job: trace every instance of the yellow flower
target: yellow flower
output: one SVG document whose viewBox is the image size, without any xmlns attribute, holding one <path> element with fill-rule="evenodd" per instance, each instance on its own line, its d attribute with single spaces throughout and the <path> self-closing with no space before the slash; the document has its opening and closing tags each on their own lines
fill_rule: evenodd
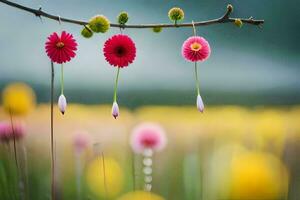
<svg viewBox="0 0 300 200">
<path fill-rule="evenodd" d="M 117 199 L 118 200 L 164 200 L 164 198 L 160 196 L 153 193 L 141 191 L 134 191 L 136 192 L 131 192 L 124 195 Z"/>
<path fill-rule="evenodd" d="M 14 115 L 24 115 L 28 113 L 35 105 L 35 94 L 33 90 L 27 85 L 23 83 L 15 83 L 8 85 L 4 90 L 2 95 L 3 101 L 3 106 L 6 112 L 10 112 Z"/>
<path fill-rule="evenodd" d="M 86 179 L 89 189 L 96 195 L 103 197 L 110 198 L 114 198 L 120 193 L 123 188 L 124 178 L 122 170 L 118 162 L 112 158 L 108 158 L 108 157 L 104 159 L 104 169 L 103 166 L 103 162 L 102 157 L 99 157 L 92 161 L 89 165 L 87 169 Z M 105 170 L 105 175 L 104 173 Z"/>
<path fill-rule="evenodd" d="M 233 157 L 231 168 L 231 194 L 230 199 L 241 200 L 247 199 L 258 200 L 281 199 L 286 192 L 287 184 L 288 184 L 287 177 L 286 169 L 285 168 L 278 158 L 270 154 L 265 153 L 253 152 L 246 152 L 242 153 L 239 153 Z"/>
</svg>

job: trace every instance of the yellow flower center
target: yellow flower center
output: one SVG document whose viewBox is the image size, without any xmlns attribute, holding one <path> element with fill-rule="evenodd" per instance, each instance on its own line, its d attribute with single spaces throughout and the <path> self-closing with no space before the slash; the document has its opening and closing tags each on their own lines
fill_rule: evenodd
<svg viewBox="0 0 300 200">
<path fill-rule="evenodd" d="M 65 47 L 64 46 L 64 43 L 62 42 L 58 42 L 57 44 L 56 42 L 56 47 L 61 48 Z"/>
<path fill-rule="evenodd" d="M 190 46 L 193 51 L 199 51 L 202 47 L 202 45 L 196 42 L 195 42 L 190 45 L 192 46 Z"/>
</svg>

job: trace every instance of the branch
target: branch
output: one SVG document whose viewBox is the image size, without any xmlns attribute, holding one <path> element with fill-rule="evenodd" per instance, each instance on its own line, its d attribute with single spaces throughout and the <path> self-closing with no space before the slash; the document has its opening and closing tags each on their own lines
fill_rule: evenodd
<svg viewBox="0 0 300 200">
<path fill-rule="evenodd" d="M 63 18 L 59 16 L 44 12 L 41 8 L 37 9 L 35 9 L 18 4 L 7 0 L 0 0 L 0 2 L 10 6 L 13 7 L 26 11 L 33 14 L 38 17 L 43 17 L 48 18 L 53 20 L 65 22 L 79 25 L 83 25 L 83 26 L 88 24 L 88 22 L 77 20 L 65 18 Z M 153 28 L 157 27 L 168 28 L 188 27 L 192 27 L 193 25 L 192 23 L 170 24 L 141 24 L 125 25 L 115 24 L 114 23 L 110 24 L 111 27 L 124 28 Z M 231 18 L 229 17 L 232 11 L 233 10 L 231 5 L 228 5 L 227 8 L 226 12 L 222 17 L 215 19 L 204 21 L 199 21 L 194 23 L 195 26 L 202 26 L 215 24 L 226 23 L 230 23 L 234 22 L 237 18 Z M 264 22 L 264 20 L 255 20 L 251 17 L 249 18 L 243 18 L 239 19 L 244 23 L 248 23 L 246 24 L 261 26 Z"/>
</svg>

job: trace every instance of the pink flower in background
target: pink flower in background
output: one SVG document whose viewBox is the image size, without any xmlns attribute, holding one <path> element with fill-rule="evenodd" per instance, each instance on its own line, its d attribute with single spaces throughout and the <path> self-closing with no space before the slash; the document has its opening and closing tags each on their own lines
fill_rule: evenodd
<svg viewBox="0 0 300 200">
<path fill-rule="evenodd" d="M 0 140 L 3 141 L 8 142 L 13 140 L 15 136 L 16 140 L 18 140 L 22 139 L 25 135 L 25 127 L 24 123 L 20 122 L 14 122 L 13 126 L 13 130 L 11 123 L 7 122 L 1 122 L 0 125 Z"/>
<path fill-rule="evenodd" d="M 197 36 L 194 36 L 190 37 L 183 43 L 182 48 L 182 56 L 187 60 L 193 62 L 201 61 L 205 61 L 210 55 L 211 51 L 209 43 L 202 37 Z"/>
<path fill-rule="evenodd" d="M 63 31 L 60 36 L 55 32 L 50 35 L 45 45 L 46 52 L 48 56 L 51 60 L 53 62 L 59 63 L 60 64 L 68 62 L 73 58 L 76 56 L 75 52 L 77 49 L 77 44 L 72 34 L 66 33 L 68 32 Z"/>
<path fill-rule="evenodd" d="M 110 38 L 105 42 L 103 50 L 106 61 L 111 65 L 122 68 L 128 66 L 129 64 L 133 62 L 136 56 L 136 48 L 134 43 L 130 37 L 126 35 L 120 34 L 116 34 L 118 35 L 115 35 Z"/>
<path fill-rule="evenodd" d="M 133 129 L 133 130 L 130 141 L 131 146 L 134 152 L 138 153 L 142 153 L 146 149 L 151 149 L 155 151 L 160 151 L 165 148 L 166 144 L 167 144 L 167 140 L 165 132 L 162 128 L 162 127 L 157 124 L 151 123 L 142 123 Z"/>
<path fill-rule="evenodd" d="M 9 133 L 11 129 L 11 127 L 10 123 L 6 122 L 0 122 L 0 138 L 1 142 L 8 142 L 9 140 Z"/>
<path fill-rule="evenodd" d="M 26 131 L 25 133 L 25 124 L 21 122 L 14 122 L 13 127 L 14 131 L 12 131 L 12 127 L 11 126 L 11 130 L 10 134 L 12 141 L 14 137 L 14 134 L 17 141 L 18 140 L 22 139 L 25 135 Z"/>
<path fill-rule="evenodd" d="M 82 131 L 81 132 L 77 132 L 74 136 L 74 140 L 73 141 L 74 147 L 76 151 L 76 152 L 80 153 L 85 150 L 89 146 L 91 141 L 90 137 L 87 132 Z"/>
</svg>

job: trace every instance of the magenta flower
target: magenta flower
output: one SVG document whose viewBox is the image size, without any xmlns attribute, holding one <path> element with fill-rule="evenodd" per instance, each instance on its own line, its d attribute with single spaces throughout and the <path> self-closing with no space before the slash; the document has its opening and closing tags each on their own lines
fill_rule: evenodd
<svg viewBox="0 0 300 200">
<path fill-rule="evenodd" d="M 13 130 L 11 123 L 7 122 L 1 122 L 0 125 L 0 140 L 4 142 L 8 142 L 14 140 L 14 136 L 16 140 L 18 140 L 22 139 L 25 135 L 25 127 L 24 123 L 18 122 L 14 122 L 13 126 Z"/>
<path fill-rule="evenodd" d="M 50 35 L 45 45 L 46 52 L 51 61 L 60 64 L 68 62 L 73 58 L 76 56 L 75 52 L 77 49 L 77 44 L 72 34 L 70 34 L 64 31 L 62 31 L 61 35 L 59 35 L 55 32 Z"/>
<path fill-rule="evenodd" d="M 190 37 L 183 43 L 182 48 L 182 56 L 187 60 L 192 62 L 203 61 L 204 61 L 209 58 L 211 51 L 209 43 L 202 37 L 197 36 L 194 36 Z"/>
<path fill-rule="evenodd" d="M 104 45 L 103 52 L 106 60 L 109 64 L 113 66 L 118 67 L 117 72 L 114 90 L 113 104 L 112 109 L 112 116 L 116 119 L 119 115 L 119 108 L 117 102 L 117 91 L 118 83 L 120 68 L 122 68 L 126 67 L 131 63 L 133 62 L 136 56 L 136 49 L 135 44 L 129 36 L 121 34 L 118 34 L 113 36 L 106 41 Z"/>
<path fill-rule="evenodd" d="M 132 148 L 134 152 L 139 153 L 143 153 L 144 151 L 145 150 L 150 149 L 156 151 L 160 151 L 164 149 L 167 143 L 167 140 L 165 132 L 162 128 L 162 127 L 156 124 L 150 123 L 143 123 L 134 128 L 131 135 L 130 143 Z"/>
<path fill-rule="evenodd" d="M 115 35 L 110 38 L 105 42 L 103 50 L 106 61 L 110 63 L 109 64 L 114 66 L 124 68 L 122 67 L 127 67 L 129 64 L 133 62 L 136 56 L 136 48 L 134 43 L 130 37 L 126 35 L 120 34 L 116 34 L 118 35 Z"/>
<path fill-rule="evenodd" d="M 9 136 L 11 128 L 11 127 L 10 123 L 6 122 L 0 122 L 0 140 L 3 142 L 8 142 L 10 138 Z"/>
</svg>

